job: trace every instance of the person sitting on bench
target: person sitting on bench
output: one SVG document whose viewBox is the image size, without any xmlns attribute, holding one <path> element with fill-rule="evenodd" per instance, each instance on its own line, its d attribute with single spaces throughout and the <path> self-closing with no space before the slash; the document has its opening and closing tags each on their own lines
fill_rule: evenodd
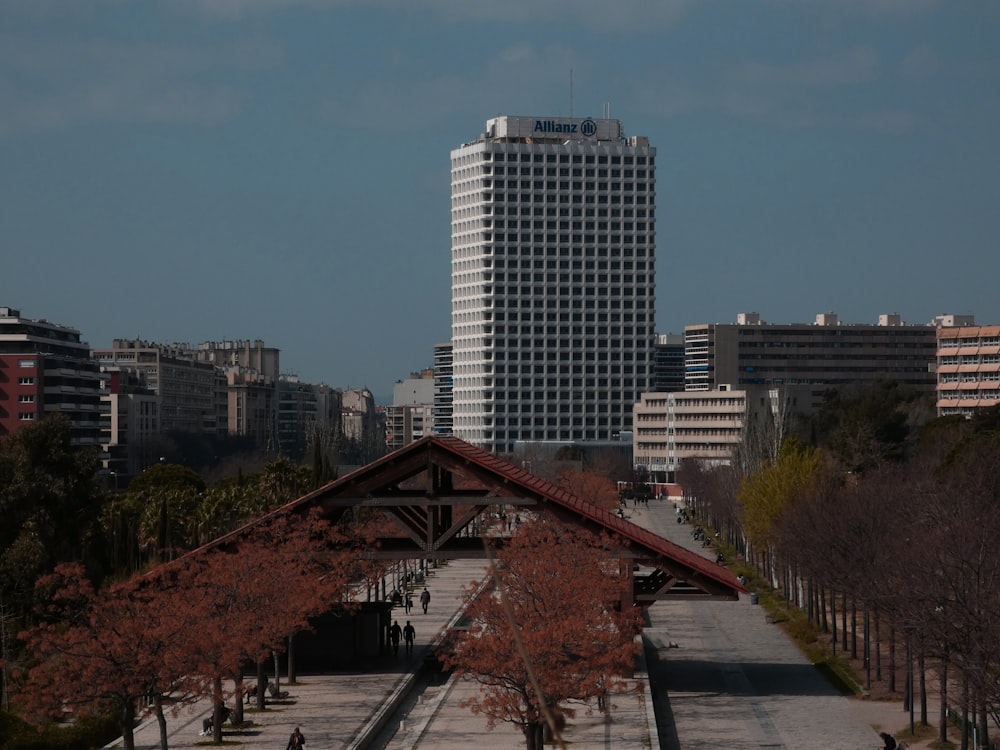
<svg viewBox="0 0 1000 750">
<path fill-rule="evenodd" d="M 207 718 L 203 719 L 203 729 L 199 736 L 206 736 L 212 733 L 214 725 L 214 710 Z M 231 713 L 229 708 L 224 705 L 221 708 L 221 723 L 224 724 L 229 718 Z"/>
</svg>

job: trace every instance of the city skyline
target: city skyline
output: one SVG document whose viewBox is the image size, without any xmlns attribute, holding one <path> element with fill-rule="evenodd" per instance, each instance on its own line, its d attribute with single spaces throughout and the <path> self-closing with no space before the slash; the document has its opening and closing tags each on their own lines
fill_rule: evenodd
<svg viewBox="0 0 1000 750">
<path fill-rule="evenodd" d="M 93 349 L 133 337 L 164 343 L 259 338 L 282 351 L 282 364 L 308 382 L 369 389 L 383 399 L 397 380 L 433 363 L 433 345 L 450 337 L 449 153 L 497 115 L 601 117 L 606 108 L 634 135 L 647 135 L 658 151 L 656 331 L 680 333 L 689 324 L 732 322 L 738 312 L 757 311 L 768 322 L 810 322 L 817 313 L 835 311 L 844 322 L 873 323 L 879 314 L 899 312 L 907 323 L 926 323 L 940 313 L 972 313 L 981 325 L 1000 321 L 996 294 L 999 160 L 990 138 L 1000 125 L 1000 61 L 993 40 L 1000 9 L 987 1 L 958 5 L 927 0 L 704 2 L 627 2 L 612 16 L 605 3 L 361 3 L 314 0 L 0 1 L 0 226 L 4 227 L 0 303 L 78 330 Z"/>
</svg>

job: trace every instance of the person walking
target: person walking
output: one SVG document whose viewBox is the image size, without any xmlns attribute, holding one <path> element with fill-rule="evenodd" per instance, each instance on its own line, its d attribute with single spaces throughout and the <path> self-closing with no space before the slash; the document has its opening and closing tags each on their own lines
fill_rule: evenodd
<svg viewBox="0 0 1000 750">
<path fill-rule="evenodd" d="M 290 736 L 285 750 L 302 750 L 305 745 L 305 737 L 300 731 L 299 727 L 296 727 Z"/>
<path fill-rule="evenodd" d="M 405 595 L 405 610 L 406 614 L 410 613 L 413 607 L 413 602 L 412 595 L 408 590 Z"/>
<path fill-rule="evenodd" d="M 422 608 L 424 614 L 426 614 L 428 609 L 429 601 L 430 603 L 431 596 L 426 586 L 420 594 L 420 601 Z"/>
<path fill-rule="evenodd" d="M 396 622 L 395 620 L 389 631 L 390 639 L 393 648 L 394 654 L 398 654 L 399 645 L 402 632 L 397 620 Z"/>
<path fill-rule="evenodd" d="M 411 655 L 413 650 L 415 635 L 415 630 L 410 621 L 408 619 L 405 626 L 403 629 L 403 638 L 404 638 L 406 654 Z"/>
</svg>

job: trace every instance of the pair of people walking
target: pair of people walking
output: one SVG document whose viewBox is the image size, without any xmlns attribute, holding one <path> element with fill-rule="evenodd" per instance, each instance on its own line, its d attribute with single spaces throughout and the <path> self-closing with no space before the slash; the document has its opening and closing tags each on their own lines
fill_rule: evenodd
<svg viewBox="0 0 1000 750">
<path fill-rule="evenodd" d="M 405 650 L 406 654 L 411 655 L 413 650 L 415 635 L 415 630 L 410 621 L 407 619 L 405 627 L 400 628 L 398 621 L 394 621 L 389 633 L 394 654 L 398 654 L 400 640 L 401 636 L 405 644 Z"/>
</svg>

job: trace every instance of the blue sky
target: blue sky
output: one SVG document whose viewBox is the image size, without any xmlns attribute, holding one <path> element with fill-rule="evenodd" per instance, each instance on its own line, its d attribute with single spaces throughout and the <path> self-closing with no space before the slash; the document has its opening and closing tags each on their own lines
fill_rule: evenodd
<svg viewBox="0 0 1000 750">
<path fill-rule="evenodd" d="M 432 363 L 432 345 L 450 338 L 449 151 L 477 135 L 494 115 L 600 116 L 607 105 L 629 135 L 646 135 L 657 148 L 657 329 L 679 333 L 687 323 L 731 322 L 740 311 L 757 311 L 769 322 L 813 322 L 816 313 L 834 311 L 846 322 L 874 322 L 881 312 L 899 312 L 908 323 L 923 323 L 940 313 L 972 313 L 980 323 L 1000 323 L 1000 146 L 1000 4 L 992 0 L 622 0 L 614 3 L 583 0 L 0 0 L 0 304 L 79 329 L 93 347 L 131 336 L 163 342 L 258 338 L 282 350 L 282 367 L 311 382 L 369 389 L 388 398 L 394 381 Z"/>
</svg>

